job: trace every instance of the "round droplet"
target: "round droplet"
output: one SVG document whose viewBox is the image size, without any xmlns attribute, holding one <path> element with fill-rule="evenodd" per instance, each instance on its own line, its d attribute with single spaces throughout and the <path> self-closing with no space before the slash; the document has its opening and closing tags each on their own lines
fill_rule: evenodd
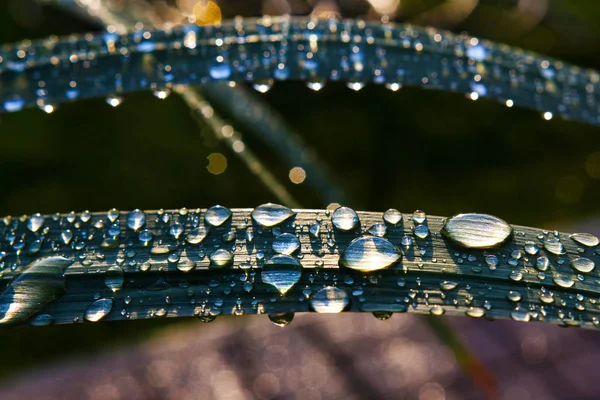
<svg viewBox="0 0 600 400">
<path fill-rule="evenodd" d="M 415 236 L 420 239 L 426 239 L 429 235 L 430 232 L 427 226 L 428 225 L 419 225 L 415 227 L 414 232 Z"/>
<path fill-rule="evenodd" d="M 484 316 L 485 314 L 485 309 L 480 307 L 471 307 L 464 313 L 468 316 L 474 318 L 480 318 Z"/>
<path fill-rule="evenodd" d="M 442 234 L 455 243 L 463 247 L 480 249 L 496 247 L 509 239 L 513 232 L 512 227 L 502 220 L 496 217 L 484 214 L 472 214 L 460 214 L 447 221 L 441 231 Z"/>
<path fill-rule="evenodd" d="M 186 237 L 186 242 L 192 245 L 196 245 L 201 243 L 204 240 L 208 233 L 206 228 L 202 225 L 200 225 L 188 233 Z"/>
<path fill-rule="evenodd" d="M 184 231 L 184 226 L 178 223 L 176 223 L 172 225 L 169 230 L 169 234 L 176 240 L 178 240 L 183 233 Z"/>
<path fill-rule="evenodd" d="M 144 212 L 138 209 L 135 209 L 129 213 L 127 223 L 128 223 L 128 227 L 133 230 L 136 231 L 140 229 L 144 226 L 146 220 Z"/>
<path fill-rule="evenodd" d="M 112 299 L 105 298 L 94 301 L 86 310 L 85 313 L 85 319 L 90 322 L 97 322 L 105 318 L 111 311 L 114 303 Z"/>
<path fill-rule="evenodd" d="M 512 291 L 512 290 L 507 293 L 507 299 L 513 302 L 517 302 L 521 301 L 522 297 L 520 293 L 517 291 Z"/>
<path fill-rule="evenodd" d="M 226 222 L 232 215 L 231 211 L 228 208 L 218 205 L 212 207 L 207 210 L 205 216 L 205 220 L 208 224 L 216 227 L 220 226 Z"/>
<path fill-rule="evenodd" d="M 587 258 L 581 257 L 571 261 L 571 267 L 576 270 L 583 273 L 588 273 L 592 271 L 595 267 L 595 263 L 591 260 Z"/>
<path fill-rule="evenodd" d="M 566 254 L 566 251 L 564 246 L 559 240 L 554 238 L 549 238 L 551 239 L 547 239 L 544 243 L 544 248 L 549 252 L 553 254 L 558 256 Z"/>
<path fill-rule="evenodd" d="M 349 304 L 349 296 L 345 291 L 333 286 L 328 286 L 313 294 L 310 298 L 310 304 L 314 311 L 318 313 L 341 313 Z"/>
<path fill-rule="evenodd" d="M 486 263 L 490 269 L 495 269 L 499 263 L 499 260 L 497 256 L 492 254 L 493 255 L 487 255 L 485 258 Z"/>
<path fill-rule="evenodd" d="M 571 239 L 580 244 L 587 247 L 592 247 L 597 246 L 600 242 L 600 240 L 594 235 L 587 233 L 575 233 L 570 236 Z"/>
<path fill-rule="evenodd" d="M 435 306 L 431 307 L 429 311 L 431 315 L 439 316 L 443 315 L 445 313 L 445 309 L 440 305 L 433 305 Z"/>
<path fill-rule="evenodd" d="M 114 208 L 107 212 L 107 217 L 111 223 L 113 223 L 119 218 L 120 212 L 116 209 Z"/>
<path fill-rule="evenodd" d="M 528 311 L 521 308 L 516 308 L 516 309 L 512 311 L 510 315 L 513 320 L 522 322 L 526 322 L 530 321 L 531 317 L 530 313 Z"/>
<path fill-rule="evenodd" d="M 289 312 L 291 313 L 277 313 L 269 314 L 268 317 L 273 324 L 280 327 L 284 327 L 291 323 L 294 317 L 294 312 Z"/>
<path fill-rule="evenodd" d="M 557 274 L 553 276 L 553 282 L 559 286 L 565 288 L 569 288 L 573 286 L 575 282 L 574 281 L 569 275 Z"/>
<path fill-rule="evenodd" d="M 141 231 L 140 232 L 138 236 L 139 241 L 140 241 L 145 245 L 147 245 L 152 240 L 154 236 L 152 232 L 146 229 L 145 229 Z"/>
<path fill-rule="evenodd" d="M 282 295 L 288 291 L 300 280 L 302 273 L 302 265 L 295 259 L 287 255 L 276 255 L 264 263 L 261 273 L 261 278 L 264 283 L 274 286 Z"/>
<path fill-rule="evenodd" d="M 364 236 L 353 240 L 344 251 L 340 258 L 340 265 L 363 272 L 369 272 L 387 268 L 396 262 L 401 259 L 401 253 L 393 244 L 386 239 L 373 236 Z"/>
<path fill-rule="evenodd" d="M 342 231 L 349 231 L 355 229 L 359 226 L 359 217 L 353 209 L 346 207 L 338 207 L 333 213 L 331 218 L 334 226 L 338 229 Z"/>
<path fill-rule="evenodd" d="M 233 260 L 232 254 L 228 251 L 224 249 L 217 249 L 210 257 L 210 263 L 211 267 L 216 268 L 222 268 L 227 266 L 231 264 Z"/>
<path fill-rule="evenodd" d="M 378 223 L 371 226 L 368 231 L 371 234 L 375 236 L 382 237 L 386 236 L 387 230 L 386 225 L 381 223 Z"/>
<path fill-rule="evenodd" d="M 105 285 L 114 292 L 116 292 L 121 289 L 124 281 L 124 273 L 122 269 L 118 266 L 112 266 L 106 271 L 105 276 Z"/>
<path fill-rule="evenodd" d="M 412 218 L 413 222 L 416 224 L 423 224 L 426 220 L 426 213 L 421 210 L 417 210 L 413 213 Z"/>
<path fill-rule="evenodd" d="M 37 213 L 29 217 L 27 221 L 27 228 L 32 232 L 37 232 L 44 224 L 44 218 L 41 214 Z"/>
<path fill-rule="evenodd" d="M 284 233 L 279 235 L 273 240 L 272 247 L 276 253 L 281 254 L 290 255 L 297 251 L 300 247 L 300 242 L 298 238 L 294 235 L 289 233 Z"/>
<path fill-rule="evenodd" d="M 383 218 L 385 222 L 391 225 L 395 226 L 402 221 L 402 215 L 398 210 L 394 209 L 389 209 L 383 214 Z"/>
<path fill-rule="evenodd" d="M 291 217 L 295 214 L 293 211 L 286 207 L 276 204 L 268 203 L 260 206 L 256 208 L 252 211 L 251 215 L 253 219 L 257 224 L 267 228 L 273 227 L 280 224 L 285 221 Z"/>
</svg>

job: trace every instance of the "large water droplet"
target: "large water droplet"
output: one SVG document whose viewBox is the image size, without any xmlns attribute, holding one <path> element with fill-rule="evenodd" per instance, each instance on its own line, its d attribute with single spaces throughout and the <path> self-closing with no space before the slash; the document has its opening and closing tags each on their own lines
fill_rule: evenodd
<svg viewBox="0 0 600 400">
<path fill-rule="evenodd" d="M 106 271 L 105 276 L 105 285 L 114 292 L 116 292 L 121 289 L 124 281 L 124 273 L 120 266 L 112 266 Z"/>
<path fill-rule="evenodd" d="M 359 217 L 353 209 L 346 207 L 338 207 L 333 213 L 331 218 L 334 226 L 338 229 L 342 231 L 349 231 L 357 228 L 359 224 Z"/>
<path fill-rule="evenodd" d="M 591 260 L 587 258 L 581 257 L 571 261 L 571 267 L 576 270 L 583 273 L 588 273 L 592 271 L 595 267 L 595 263 Z"/>
<path fill-rule="evenodd" d="M 136 231 L 143 227 L 146 221 L 145 213 L 138 209 L 135 209 L 129 213 L 127 223 L 128 223 L 128 227 L 133 230 Z"/>
<path fill-rule="evenodd" d="M 93 302 L 85 311 L 85 319 L 90 322 L 97 322 L 105 318 L 111 311 L 114 303 L 112 299 L 103 298 Z"/>
<path fill-rule="evenodd" d="M 495 247 L 507 241 L 511 236 L 513 231 L 511 226 L 504 221 L 496 217 L 490 215 L 470 213 L 471 214 L 460 214 L 447 221 L 441 231 L 442 234 L 455 243 L 466 248 L 477 248 L 481 249 Z"/>
<path fill-rule="evenodd" d="M 207 210 L 205 216 L 205 220 L 208 224 L 216 227 L 220 226 L 226 222 L 232 215 L 231 211 L 228 208 L 218 205 L 212 207 Z"/>
<path fill-rule="evenodd" d="M 575 282 L 574 281 L 569 275 L 559 274 L 557 274 L 553 276 L 553 282 L 559 286 L 565 288 L 569 288 L 573 286 Z"/>
<path fill-rule="evenodd" d="M 184 232 L 184 228 L 182 224 L 176 223 L 172 225 L 169 230 L 169 234 L 176 240 L 178 240 L 183 233 Z"/>
<path fill-rule="evenodd" d="M 27 228 L 32 232 L 37 232 L 44 224 L 44 218 L 41 214 L 37 213 L 29 217 L 27 221 Z"/>
<path fill-rule="evenodd" d="M 397 210 L 395 209 L 389 209 L 383 214 L 383 218 L 385 222 L 389 224 L 394 226 L 401 222 L 402 218 L 402 214 Z"/>
<path fill-rule="evenodd" d="M 573 240 L 578 243 L 587 247 L 592 247 L 597 246 L 600 242 L 600 240 L 595 236 L 591 234 L 587 233 L 574 233 L 569 237 Z"/>
<path fill-rule="evenodd" d="M 429 236 L 430 232 L 427 226 L 428 225 L 417 225 L 414 230 L 414 233 L 417 238 L 421 239 L 425 239 Z"/>
<path fill-rule="evenodd" d="M 260 225 L 267 228 L 275 226 L 282 223 L 295 214 L 293 211 L 286 207 L 276 204 L 268 203 L 260 206 L 254 209 L 251 214 L 252 217 L 255 222 Z"/>
<path fill-rule="evenodd" d="M 288 233 L 284 233 L 277 236 L 274 240 L 272 244 L 272 248 L 276 253 L 281 254 L 290 255 L 297 251 L 300 247 L 300 242 L 298 238 L 292 234 Z"/>
<path fill-rule="evenodd" d="M 227 266 L 231 264 L 233 260 L 232 254 L 228 251 L 224 249 L 217 249 L 210 257 L 210 263 L 211 267 L 216 268 L 222 268 Z"/>
<path fill-rule="evenodd" d="M 513 320 L 522 322 L 526 322 L 530 321 L 531 317 L 530 313 L 526 310 L 521 308 L 516 308 L 516 309 L 512 311 L 510 315 Z"/>
<path fill-rule="evenodd" d="M 186 237 L 186 242 L 190 244 L 195 245 L 199 244 L 204 240 L 208 233 L 207 229 L 202 225 L 200 225 L 188 233 Z"/>
<path fill-rule="evenodd" d="M 336 287 L 328 286 L 313 294 L 310 298 L 310 306 L 318 313 L 341 313 L 349 304 L 349 296 L 345 291 Z"/>
<path fill-rule="evenodd" d="M 558 239 L 552 238 L 548 238 L 544 243 L 544 248 L 549 252 L 555 255 L 562 255 L 566 254 L 566 251 L 564 246 Z"/>
<path fill-rule="evenodd" d="M 365 272 L 380 270 L 388 267 L 401 259 L 401 254 L 397 248 L 390 242 L 387 239 L 373 236 L 364 236 L 353 240 L 344 251 L 340 258 L 340 264 L 349 268 Z"/>
<path fill-rule="evenodd" d="M 0 325 L 6 325 L 17 324 L 26 320 L 38 312 L 48 303 L 62 296 L 65 292 L 64 270 L 72 264 L 73 260 L 60 256 L 52 256 L 39 259 L 26 266 L 21 274 L 14 279 L 0 296 Z"/>
<path fill-rule="evenodd" d="M 549 265 L 549 261 L 547 257 L 543 256 L 541 256 L 536 260 L 536 264 L 535 266 L 539 271 L 543 271 L 542 272 L 547 270 Z"/>
<path fill-rule="evenodd" d="M 484 316 L 485 314 L 485 309 L 480 307 L 471 307 L 464 313 L 468 316 L 474 318 L 480 318 Z"/>
<path fill-rule="evenodd" d="M 279 313 L 269 314 L 268 316 L 271 322 L 277 326 L 282 327 L 284 327 L 291 323 L 294 317 L 294 312 L 289 312 L 291 313 Z"/>
<path fill-rule="evenodd" d="M 276 255 L 264 263 L 263 269 L 261 272 L 261 278 L 264 283 L 274 286 L 282 295 L 288 291 L 300 280 L 302 273 L 302 265 L 295 259 L 287 255 Z"/>
</svg>

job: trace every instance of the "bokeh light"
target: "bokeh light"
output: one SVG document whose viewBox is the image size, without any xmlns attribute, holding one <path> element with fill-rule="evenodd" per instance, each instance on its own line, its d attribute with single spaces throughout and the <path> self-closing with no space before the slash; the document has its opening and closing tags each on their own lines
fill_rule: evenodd
<svg viewBox="0 0 600 400">
<path fill-rule="evenodd" d="M 227 166 L 227 158 L 220 153 L 212 153 L 206 158 L 210 161 L 206 169 L 211 173 L 217 175 L 222 174 L 226 170 Z"/>
<path fill-rule="evenodd" d="M 296 184 L 300 184 L 304 182 L 306 178 L 306 173 L 304 169 L 300 167 L 295 167 L 291 169 L 289 173 L 289 177 L 290 181 Z"/>
</svg>

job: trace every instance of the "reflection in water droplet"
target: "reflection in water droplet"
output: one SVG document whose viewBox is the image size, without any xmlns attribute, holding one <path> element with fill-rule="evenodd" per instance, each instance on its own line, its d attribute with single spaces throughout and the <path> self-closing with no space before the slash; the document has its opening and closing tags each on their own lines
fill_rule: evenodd
<svg viewBox="0 0 600 400">
<path fill-rule="evenodd" d="M 539 251 L 539 249 L 535 243 L 531 241 L 526 241 L 524 247 L 525 252 L 530 255 L 537 255 L 537 254 Z"/>
<path fill-rule="evenodd" d="M 212 207 L 207 210 L 205 216 L 205 220 L 208 224 L 216 227 L 220 226 L 226 222 L 232 215 L 231 211 L 228 208 L 218 205 Z"/>
<path fill-rule="evenodd" d="M 144 226 L 146 220 L 144 212 L 138 209 L 134 209 L 136 210 L 131 211 L 128 217 L 127 223 L 129 228 L 135 231 L 139 230 L 140 228 Z"/>
<path fill-rule="evenodd" d="M 288 291 L 300 280 L 302 273 L 302 265 L 295 259 L 287 255 L 276 255 L 264 263 L 263 269 L 261 272 L 261 278 L 264 283 L 274 286 L 282 295 Z"/>
<path fill-rule="evenodd" d="M 68 245 L 71 241 L 73 237 L 74 236 L 72 231 L 68 229 L 61 232 L 61 239 L 65 245 Z"/>
<path fill-rule="evenodd" d="M 268 317 L 273 324 L 280 327 L 284 327 L 291 323 L 294 317 L 294 312 L 289 312 L 291 313 L 279 313 L 269 314 Z"/>
<path fill-rule="evenodd" d="M 580 257 L 571 261 L 571 267 L 576 270 L 583 273 L 588 273 L 592 271 L 595 267 L 595 263 L 591 260 L 587 258 Z"/>
<path fill-rule="evenodd" d="M 428 225 L 419 225 L 415 227 L 414 232 L 415 236 L 421 239 L 424 239 L 428 237 L 430 232 L 427 226 Z"/>
<path fill-rule="evenodd" d="M 205 238 L 206 237 L 208 232 L 206 228 L 202 225 L 200 225 L 188 233 L 185 239 L 187 243 L 194 245 L 200 244 Z"/>
<path fill-rule="evenodd" d="M 349 304 L 349 297 L 346 292 L 336 287 L 328 286 L 313 294 L 310 298 L 310 304 L 314 311 L 318 313 L 341 313 Z"/>
<path fill-rule="evenodd" d="M 354 210 L 350 208 L 346 207 L 338 207 L 333 213 L 331 218 L 334 226 L 338 229 L 342 231 L 349 231 L 357 228 L 360 222 L 358 216 Z"/>
<path fill-rule="evenodd" d="M 120 213 L 117 209 L 113 208 L 114 209 L 109 210 L 107 214 L 107 217 L 111 223 L 114 223 L 119 217 Z"/>
<path fill-rule="evenodd" d="M 169 234 L 176 240 L 178 240 L 183 233 L 184 231 L 184 226 L 178 223 L 176 223 L 172 225 L 169 230 Z"/>
<path fill-rule="evenodd" d="M 536 260 L 536 264 L 535 266 L 539 271 L 543 271 L 542 272 L 547 270 L 549 265 L 549 261 L 547 257 L 543 256 L 541 256 Z"/>
<path fill-rule="evenodd" d="M 398 210 L 394 209 L 389 209 L 383 214 L 383 218 L 385 222 L 391 225 L 395 226 L 399 223 L 400 223 L 402 219 L 402 215 Z"/>
<path fill-rule="evenodd" d="M 177 263 L 177 269 L 180 271 L 184 272 L 188 272 L 195 268 L 195 266 L 196 266 L 194 262 L 190 260 L 186 260 Z"/>
<path fill-rule="evenodd" d="M 563 244 L 557 239 L 553 238 L 549 238 L 551 239 L 547 239 L 544 243 L 544 248 L 549 252 L 555 255 L 562 255 L 566 254 L 566 251 Z"/>
<path fill-rule="evenodd" d="M 113 307 L 113 299 L 104 298 L 95 301 L 86 309 L 85 314 L 85 319 L 90 322 L 97 322 L 101 320 L 107 316 L 111 311 Z"/>
<path fill-rule="evenodd" d="M 228 251 L 224 249 L 217 249 L 210 257 L 210 266 L 214 268 L 222 268 L 227 266 L 231 264 L 233 260 L 232 254 Z"/>
<path fill-rule="evenodd" d="M 62 296 L 65 292 L 64 270 L 74 262 L 70 259 L 60 256 L 52 256 L 39 259 L 26 266 L 21 274 L 16 277 L 0 295 L 0 325 L 6 325 L 17 324 L 26 320 L 36 313 L 50 302 Z"/>
<path fill-rule="evenodd" d="M 122 269 L 118 266 L 112 266 L 106 271 L 105 276 L 105 285 L 114 292 L 116 292 L 121 289 L 124 281 L 124 273 Z"/>
<path fill-rule="evenodd" d="M 494 247 L 503 243 L 511 237 L 513 231 L 511 226 L 504 221 L 496 217 L 484 214 L 460 214 L 448 220 L 440 232 L 454 243 L 467 248 L 477 248 L 481 249 Z"/>
<path fill-rule="evenodd" d="M 485 311 L 483 308 L 477 307 L 471 307 L 464 313 L 468 316 L 474 318 L 480 318 L 484 316 L 485 315 Z"/>
<path fill-rule="evenodd" d="M 526 322 L 530 321 L 531 317 L 530 313 L 526 310 L 521 308 L 516 308 L 516 309 L 512 311 L 510 315 L 513 320 L 522 322 Z"/>
<path fill-rule="evenodd" d="M 368 231 L 371 234 L 375 236 L 382 237 L 386 236 L 387 230 L 386 225 L 381 223 L 378 223 L 371 226 Z"/>
<path fill-rule="evenodd" d="M 413 214 L 412 219 L 415 224 L 423 224 L 426 220 L 426 213 L 421 210 L 416 210 Z"/>
<path fill-rule="evenodd" d="M 388 267 L 401 259 L 401 254 L 397 248 L 390 242 L 386 239 L 373 236 L 365 236 L 354 239 L 343 252 L 340 258 L 340 265 L 353 269 L 365 272 L 380 270 Z"/>
<path fill-rule="evenodd" d="M 507 293 L 507 299 L 513 302 L 517 302 L 521 301 L 522 297 L 520 293 L 517 291 L 512 291 L 512 290 Z"/>
<path fill-rule="evenodd" d="M 27 228 L 32 232 L 37 232 L 44 224 L 44 218 L 41 214 L 37 213 L 29 217 L 27 221 Z"/>
<path fill-rule="evenodd" d="M 553 276 L 553 279 L 554 283 L 561 287 L 565 288 L 569 288 L 573 286 L 575 282 L 574 281 L 570 276 L 561 274 L 557 274 Z"/>
<path fill-rule="evenodd" d="M 288 233 L 284 233 L 277 236 L 272 243 L 272 247 L 275 252 L 279 254 L 283 254 L 290 255 L 297 251 L 300 247 L 300 242 L 298 238 L 292 234 Z"/>
<path fill-rule="evenodd" d="M 585 233 L 574 233 L 569 237 L 573 240 L 578 243 L 587 247 L 592 247 L 596 246 L 600 243 L 599 238 L 591 234 Z"/>
<path fill-rule="evenodd" d="M 267 228 L 275 226 L 283 222 L 295 214 L 293 211 L 286 207 L 276 204 L 268 203 L 260 206 L 254 209 L 251 214 L 252 217 L 255 222 L 260 225 Z"/>
</svg>

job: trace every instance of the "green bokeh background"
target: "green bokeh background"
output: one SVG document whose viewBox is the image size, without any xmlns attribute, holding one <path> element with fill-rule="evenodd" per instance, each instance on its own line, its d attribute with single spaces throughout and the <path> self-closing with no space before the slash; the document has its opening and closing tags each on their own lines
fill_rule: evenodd
<svg viewBox="0 0 600 400">
<path fill-rule="evenodd" d="M 420 208 L 431 214 L 448 215 L 472 210 L 497 215 L 513 223 L 556 229 L 599 216 L 600 181 L 586 171 L 586 158 L 600 148 L 600 129 L 558 119 L 544 121 L 537 112 L 505 107 L 489 100 L 470 101 L 460 95 L 409 88 L 393 93 L 372 84 L 356 94 L 340 84 L 331 84 L 316 94 L 300 83 L 280 83 L 263 96 L 317 152 L 351 200 L 347 205 L 364 210 L 384 210 L 391 207 L 407 212 Z M 252 207 L 276 199 L 224 145 L 216 144 L 208 129 L 200 129 L 188 108 L 174 95 L 163 101 L 146 92 L 126 96 L 123 104 L 115 110 L 100 99 L 65 104 L 50 116 L 37 109 L 0 116 L 0 215 L 14 215 L 108 209 L 206 207 L 219 203 L 231 207 Z M 543 20 L 524 31 L 506 16 L 513 1 L 482 1 L 471 16 L 452 29 L 524 47 L 590 68 L 600 68 L 600 3 L 587 0 L 553 0 Z M 197 321 L 147 321 L 135 323 L 84 324 L 36 329 L 0 330 L 2 358 L 0 377 L 6 377 L 46 360 L 75 352 L 101 351 L 114 344 L 142 339 L 163 326 Z M 30 1 L 0 1 L 0 43 L 98 29 L 67 14 L 48 7 L 39 8 Z M 292 165 L 272 154 L 260 140 L 246 134 L 245 141 L 306 207 L 322 208 L 328 205 L 305 184 L 291 185 L 287 176 Z M 406 19 L 418 21 L 423 12 L 444 1 L 406 1 Z M 220 2 L 225 14 L 256 15 L 256 2 Z M 216 176 L 207 172 L 207 155 L 216 152 L 226 155 L 229 165 L 224 173 Z M 358 13 L 365 11 L 356 6 L 347 12 Z"/>
</svg>

